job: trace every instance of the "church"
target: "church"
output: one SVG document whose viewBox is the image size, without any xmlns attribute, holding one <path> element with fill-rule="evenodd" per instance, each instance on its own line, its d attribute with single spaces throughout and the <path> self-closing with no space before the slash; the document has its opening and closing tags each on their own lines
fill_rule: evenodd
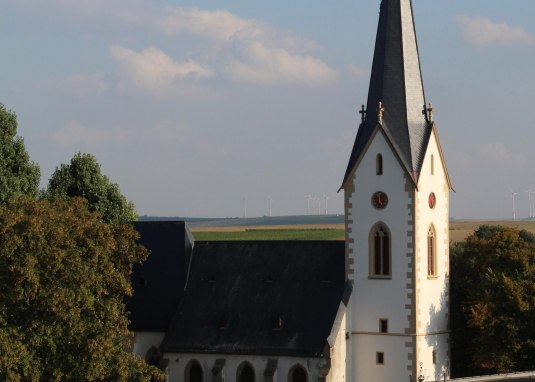
<svg viewBox="0 0 535 382">
<path fill-rule="evenodd" d="M 361 382 L 378 381 L 438 381 L 450 378 L 448 311 L 449 307 L 449 248 L 448 217 L 450 181 L 433 116 L 433 107 L 425 100 L 411 0 L 382 0 L 381 5 L 367 103 L 361 110 L 361 119 L 353 148 L 341 184 L 345 202 L 345 241 L 333 242 L 297 241 L 195 242 L 183 222 L 136 222 L 143 243 L 151 252 L 148 260 L 133 272 L 134 294 L 127 306 L 134 335 L 133 351 L 165 371 L 169 381 L 199 382 L 204 381 L 337 381 Z"/>
</svg>

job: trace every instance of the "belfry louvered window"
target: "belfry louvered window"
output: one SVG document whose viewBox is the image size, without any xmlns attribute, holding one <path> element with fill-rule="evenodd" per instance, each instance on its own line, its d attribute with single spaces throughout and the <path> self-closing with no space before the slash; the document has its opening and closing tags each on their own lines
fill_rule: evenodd
<svg viewBox="0 0 535 382">
<path fill-rule="evenodd" d="M 384 224 L 380 223 L 373 227 L 370 233 L 370 272 L 371 276 L 387 277 L 391 275 L 391 239 L 390 234 L 387 228 Z"/>
<path fill-rule="evenodd" d="M 376 159 L 376 175 L 382 175 L 383 173 L 383 158 L 381 154 L 377 154 Z"/>
</svg>

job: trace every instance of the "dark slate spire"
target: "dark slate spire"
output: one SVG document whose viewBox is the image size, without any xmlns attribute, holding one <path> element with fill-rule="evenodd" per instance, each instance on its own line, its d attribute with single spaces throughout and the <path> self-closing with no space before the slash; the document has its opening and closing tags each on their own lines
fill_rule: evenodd
<svg viewBox="0 0 535 382">
<path fill-rule="evenodd" d="M 425 107 L 425 102 L 412 9 L 411 0 L 382 0 L 371 76 L 368 96 L 366 117 L 359 128 L 343 182 L 344 186 L 357 161 L 361 155 L 375 127 L 380 123 L 402 164 L 416 185 L 431 130 L 431 126 L 422 112 Z M 385 109 L 379 122 L 377 109 L 380 101 Z"/>
</svg>

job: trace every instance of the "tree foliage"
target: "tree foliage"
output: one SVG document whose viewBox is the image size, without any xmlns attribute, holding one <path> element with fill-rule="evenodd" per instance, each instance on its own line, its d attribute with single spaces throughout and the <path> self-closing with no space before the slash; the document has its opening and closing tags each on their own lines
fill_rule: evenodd
<svg viewBox="0 0 535 382">
<path fill-rule="evenodd" d="M 77 153 L 71 160 L 70 164 L 63 164 L 55 170 L 50 180 L 44 195 L 49 198 L 81 197 L 87 200 L 90 211 L 98 211 L 101 215 L 103 221 L 110 223 L 119 223 L 137 220 L 137 215 L 133 203 L 128 201 L 121 193 L 117 184 L 111 183 L 107 176 L 102 174 L 100 165 L 92 154 Z"/>
<path fill-rule="evenodd" d="M 527 231 L 497 226 L 481 226 L 474 234 L 452 248 L 451 296 L 452 360 L 455 375 L 461 376 L 485 373 L 522 371 L 535 369 L 535 237 Z"/>
<path fill-rule="evenodd" d="M 8 110 L 0 102 L 0 204 L 5 202 L 17 195 L 22 195 L 33 198 L 36 197 L 39 189 L 40 171 L 38 165 L 30 161 L 29 156 L 25 148 L 23 138 L 16 136 L 17 128 L 17 122 L 16 115 L 12 112 Z"/>
<path fill-rule="evenodd" d="M 0 209 L 0 381 L 149 381 L 151 377 L 160 378 L 160 372 L 129 351 L 132 339 L 125 311 L 124 298 L 132 293 L 130 278 L 133 264 L 146 258 L 148 252 L 136 242 L 137 233 L 130 225 L 120 224 L 109 225 L 101 221 L 98 215 L 88 211 L 86 202 L 79 198 L 69 200 L 39 201 L 15 198 Z"/>
</svg>

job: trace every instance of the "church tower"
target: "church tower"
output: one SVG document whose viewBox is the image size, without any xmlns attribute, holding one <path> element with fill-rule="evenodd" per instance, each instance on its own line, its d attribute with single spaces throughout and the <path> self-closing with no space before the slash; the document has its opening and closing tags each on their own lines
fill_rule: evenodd
<svg viewBox="0 0 535 382">
<path fill-rule="evenodd" d="M 367 105 L 361 112 L 362 118 L 341 188 L 344 192 L 346 227 L 346 275 L 353 285 L 347 320 L 347 381 L 356 382 L 379 381 L 399 381 L 416 382 L 421 375 L 428 381 L 441 380 L 449 375 L 448 315 L 449 303 L 449 231 L 448 217 L 450 182 L 433 117 L 432 105 L 426 106 L 414 25 L 411 0 L 382 0 Z"/>
</svg>

